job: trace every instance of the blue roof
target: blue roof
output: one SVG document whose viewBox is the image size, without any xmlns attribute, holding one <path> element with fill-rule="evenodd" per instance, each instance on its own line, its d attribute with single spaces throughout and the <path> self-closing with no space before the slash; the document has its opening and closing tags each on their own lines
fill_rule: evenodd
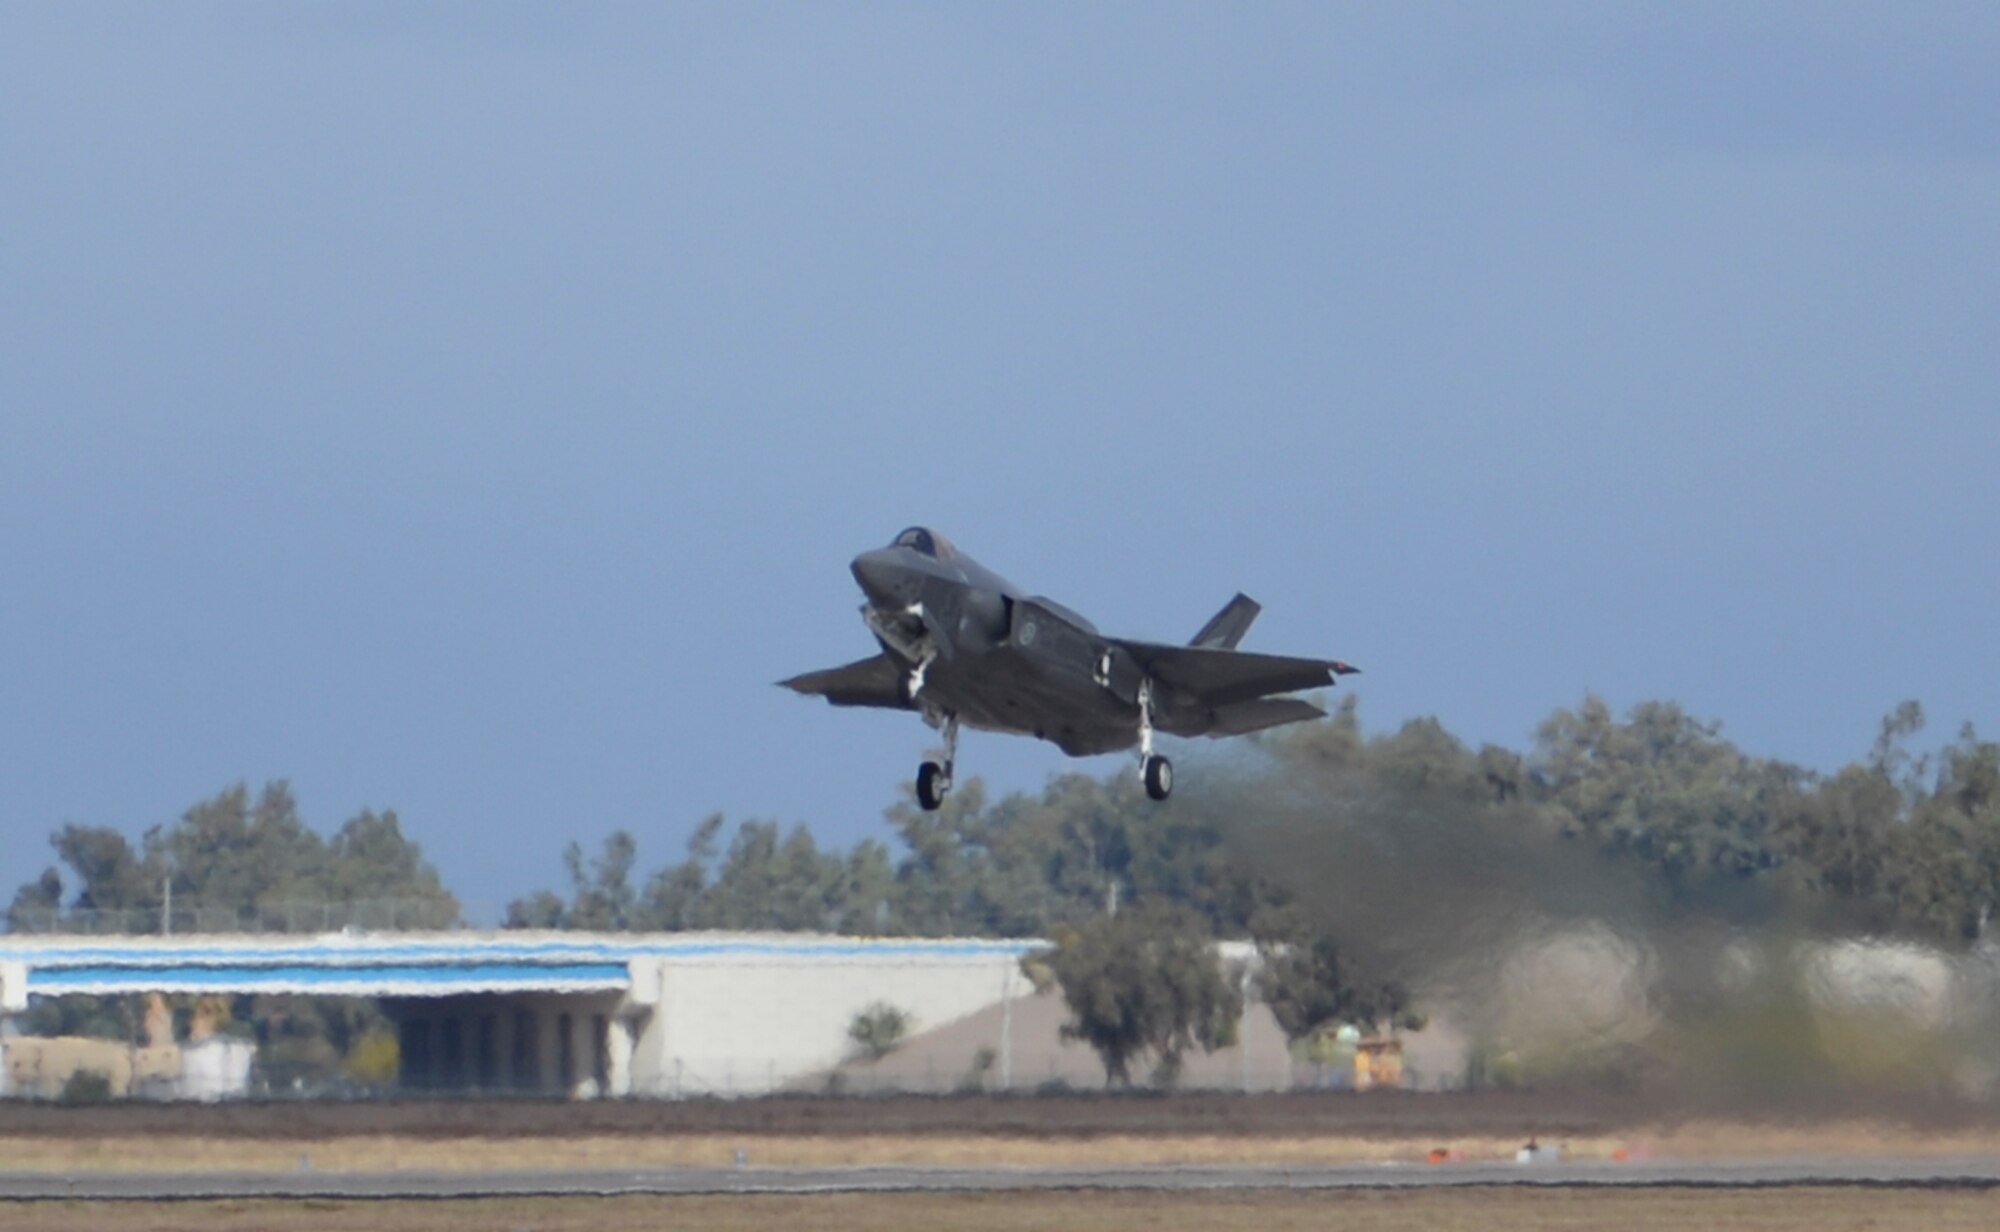
<svg viewBox="0 0 2000 1232">
<path fill-rule="evenodd" d="M 417 966 L 403 965 L 319 967 L 291 964 L 264 966 L 127 967 L 112 965 L 30 968 L 26 989 L 31 995 L 106 994 L 153 992 L 293 993 L 327 995 L 395 996 L 441 996 L 479 992 L 526 991 L 622 991 L 630 985 L 629 968 L 622 964 L 605 964 Z"/>
<path fill-rule="evenodd" d="M 467 932 L 428 934 L 337 934 L 308 938 L 294 936 L 99 937 L 0 937 L 0 963 L 22 963 L 29 994 L 164 992 L 287 992 L 351 995 L 445 996 L 471 992 L 624 990 L 631 985 L 630 963 L 637 959 L 908 962 L 1017 956 L 1042 944 L 1023 940 L 864 938 L 803 934 L 592 934 Z"/>
</svg>

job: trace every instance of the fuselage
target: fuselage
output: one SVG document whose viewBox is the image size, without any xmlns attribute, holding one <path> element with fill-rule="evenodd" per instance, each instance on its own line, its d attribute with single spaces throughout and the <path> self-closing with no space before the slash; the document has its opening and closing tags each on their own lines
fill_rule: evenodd
<svg viewBox="0 0 2000 1232">
<path fill-rule="evenodd" d="M 850 567 L 866 598 L 862 616 L 886 653 L 906 671 L 920 675 L 919 706 L 929 712 L 955 715 L 966 725 L 987 730 L 1031 735 L 1054 742 L 1072 755 L 1130 749 L 1139 740 L 1139 672 L 1122 650 L 1106 642 L 1087 619 L 1052 601 L 1028 595 L 933 532 L 912 529 L 888 547 L 861 553 Z"/>
</svg>

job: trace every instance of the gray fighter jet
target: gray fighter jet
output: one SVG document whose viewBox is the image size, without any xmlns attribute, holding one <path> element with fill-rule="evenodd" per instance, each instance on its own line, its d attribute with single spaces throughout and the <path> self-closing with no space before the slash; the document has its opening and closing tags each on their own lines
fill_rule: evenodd
<svg viewBox="0 0 2000 1232">
<path fill-rule="evenodd" d="M 1320 716 L 1325 712 L 1306 700 L 1275 695 L 1322 687 L 1359 670 L 1341 661 L 1266 655 L 1235 650 L 1261 608 L 1239 592 L 1185 647 L 1105 637 L 1088 620 L 1051 600 L 1027 594 L 970 558 L 935 531 L 915 526 L 898 535 L 890 546 L 858 555 L 850 568 L 867 598 L 860 612 L 883 652 L 844 666 L 803 674 L 779 683 L 800 693 L 823 696 L 835 706 L 863 706 L 916 711 L 943 737 L 943 761 L 923 761 L 915 782 L 923 809 L 936 810 L 951 787 L 959 726 L 1029 735 L 1052 742 L 1074 757 L 1137 747 L 1141 778 L 1151 799 L 1165 800 L 1172 790 L 1172 764 L 1152 750 L 1155 731 L 1188 737 L 1237 735 Z"/>
</svg>

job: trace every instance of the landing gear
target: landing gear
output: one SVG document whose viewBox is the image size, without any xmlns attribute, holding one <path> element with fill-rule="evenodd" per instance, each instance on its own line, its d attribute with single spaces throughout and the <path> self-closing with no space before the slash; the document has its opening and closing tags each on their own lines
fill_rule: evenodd
<svg viewBox="0 0 2000 1232">
<path fill-rule="evenodd" d="M 1153 752 L 1152 682 L 1150 678 L 1141 682 L 1138 694 L 1139 726 L 1139 757 L 1141 778 L 1148 796 L 1155 801 L 1164 801 L 1171 795 L 1173 776 L 1172 765 L 1168 759 Z"/>
<path fill-rule="evenodd" d="M 949 789 L 949 776 L 944 766 L 937 762 L 927 761 L 921 764 L 916 780 L 916 795 L 921 808 L 925 811 L 934 811 L 939 808 Z"/>
<path fill-rule="evenodd" d="M 916 793 L 919 805 L 925 812 L 938 810 L 951 787 L 958 730 L 957 715 L 945 715 L 941 725 L 944 741 L 943 761 L 925 761 L 920 765 L 916 780 Z"/>
</svg>

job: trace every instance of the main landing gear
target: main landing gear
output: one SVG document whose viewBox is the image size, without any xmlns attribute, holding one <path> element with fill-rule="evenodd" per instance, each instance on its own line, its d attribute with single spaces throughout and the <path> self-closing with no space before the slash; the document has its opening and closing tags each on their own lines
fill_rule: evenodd
<svg viewBox="0 0 2000 1232">
<path fill-rule="evenodd" d="M 943 714 L 941 721 L 933 714 L 927 714 L 941 729 L 944 746 L 942 761 L 925 761 L 920 765 L 915 782 L 917 801 L 924 811 L 936 811 L 951 790 L 959 725 L 957 714 Z M 1151 684 L 1149 680 L 1141 684 L 1139 692 L 1139 766 L 1141 779 L 1148 797 L 1156 801 L 1164 801 L 1172 794 L 1173 768 L 1169 759 L 1153 752 L 1153 734 Z"/>
<path fill-rule="evenodd" d="M 925 811 L 936 811 L 951 788 L 959 721 L 955 714 L 947 714 L 941 725 L 944 742 L 943 762 L 925 761 L 920 765 L 916 780 L 916 792 L 919 805 Z"/>
<path fill-rule="evenodd" d="M 1148 796 L 1155 801 L 1164 801 L 1171 795 L 1173 779 L 1172 764 L 1166 757 L 1153 754 L 1152 681 L 1148 679 L 1141 682 L 1138 695 L 1139 723 L 1139 757 L 1141 778 Z"/>
</svg>

